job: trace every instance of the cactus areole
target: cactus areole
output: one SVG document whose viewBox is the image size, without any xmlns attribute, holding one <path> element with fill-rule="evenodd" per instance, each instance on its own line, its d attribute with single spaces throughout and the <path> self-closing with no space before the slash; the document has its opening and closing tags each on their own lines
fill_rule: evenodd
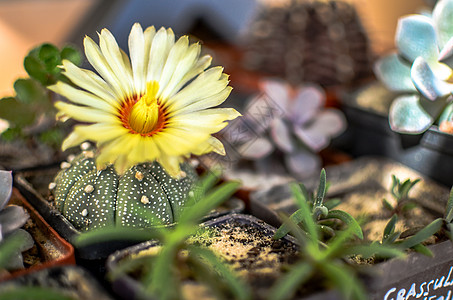
<svg viewBox="0 0 453 300">
<path fill-rule="evenodd" d="M 187 163 L 181 164 L 181 168 L 185 176 L 180 179 L 175 179 L 168 175 L 159 163 L 155 162 L 142 163 L 134 166 L 121 175 L 117 174 L 112 165 L 100 171 L 96 167 L 93 150 L 85 150 L 68 163 L 63 163 L 61 171 L 57 175 L 51 187 L 55 200 L 55 205 L 77 230 L 86 231 L 107 226 L 122 226 L 149 227 L 155 225 L 153 219 L 165 224 L 170 224 L 177 221 L 182 208 L 184 207 L 188 192 L 197 178 L 197 174 L 191 165 Z"/>
</svg>

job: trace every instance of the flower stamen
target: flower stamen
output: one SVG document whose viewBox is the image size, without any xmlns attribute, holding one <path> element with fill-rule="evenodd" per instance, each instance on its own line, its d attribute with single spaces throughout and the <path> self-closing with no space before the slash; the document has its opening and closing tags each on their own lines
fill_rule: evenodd
<svg viewBox="0 0 453 300">
<path fill-rule="evenodd" d="M 159 84 L 155 81 L 151 81 L 147 83 L 146 93 L 133 105 L 130 113 L 129 120 L 129 125 L 131 129 L 138 133 L 142 134 L 146 134 L 151 132 L 155 129 L 159 119 L 159 108 L 157 100 L 157 93 L 159 89 Z"/>
</svg>

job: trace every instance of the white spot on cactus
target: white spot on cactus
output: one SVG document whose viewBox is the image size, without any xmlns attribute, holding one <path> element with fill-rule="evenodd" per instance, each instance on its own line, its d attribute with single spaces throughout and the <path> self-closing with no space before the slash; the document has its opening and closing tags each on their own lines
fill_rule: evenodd
<svg viewBox="0 0 453 300">
<path fill-rule="evenodd" d="M 147 204 L 150 202 L 148 197 L 145 195 L 142 196 L 140 201 L 142 202 L 140 203 Z"/>
<path fill-rule="evenodd" d="M 142 181 L 144 177 L 144 174 L 142 172 L 138 171 L 135 173 L 135 178 L 140 181 Z"/>
<path fill-rule="evenodd" d="M 85 142 L 81 144 L 80 147 L 82 151 L 86 151 L 86 150 L 90 149 L 91 146 L 89 142 Z"/>
<path fill-rule="evenodd" d="M 49 183 L 49 187 L 48 185 L 49 190 L 51 190 L 55 189 L 56 185 L 56 183 L 54 182 Z"/>
<path fill-rule="evenodd" d="M 72 154 L 68 156 L 67 159 L 68 162 L 72 162 L 75 158 L 76 156 Z"/>
<path fill-rule="evenodd" d="M 81 213 L 82 216 L 85 217 L 88 215 L 88 210 L 87 209 L 83 209 Z"/>
<path fill-rule="evenodd" d="M 94 187 L 91 185 L 86 185 L 84 189 L 84 190 L 86 193 L 90 193 L 94 191 Z"/>
<path fill-rule="evenodd" d="M 70 167 L 71 165 L 70 163 L 65 161 L 66 162 L 62 162 L 60 166 L 61 169 L 66 169 Z"/>
<path fill-rule="evenodd" d="M 93 151 L 84 151 L 83 153 L 86 158 L 94 158 L 94 156 L 95 156 Z"/>
</svg>

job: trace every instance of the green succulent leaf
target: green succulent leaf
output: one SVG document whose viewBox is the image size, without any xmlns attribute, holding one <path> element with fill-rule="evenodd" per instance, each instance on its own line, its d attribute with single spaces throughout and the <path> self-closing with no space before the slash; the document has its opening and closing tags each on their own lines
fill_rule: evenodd
<svg viewBox="0 0 453 300">
<path fill-rule="evenodd" d="M 432 17 L 434 24 L 435 29 L 437 34 L 439 47 L 442 49 L 453 35 L 453 0 L 444 0 L 442 1 L 438 1 L 433 11 Z"/>
<path fill-rule="evenodd" d="M 341 199 L 339 198 L 332 198 L 334 199 L 330 199 L 324 202 L 324 206 L 328 208 L 328 210 L 330 210 L 336 207 L 341 203 Z"/>
<path fill-rule="evenodd" d="M 58 66 L 61 62 L 60 51 L 54 46 L 50 44 L 43 44 L 37 47 L 30 51 L 28 55 L 24 58 L 24 67 L 30 77 L 35 79 L 45 86 L 55 83 L 60 72 Z"/>
<path fill-rule="evenodd" d="M 414 62 L 411 69 L 411 77 L 415 86 L 420 93 L 429 100 L 434 101 L 440 98 L 450 94 L 453 89 L 453 85 L 445 82 L 437 77 L 436 75 L 441 73 L 435 74 L 426 61 L 421 57 L 417 57 Z M 447 76 L 451 75 L 451 70 L 447 70 Z"/>
<path fill-rule="evenodd" d="M 386 207 L 386 209 L 391 211 L 394 210 L 394 208 L 389 201 L 384 198 L 383 200 L 382 198 L 382 203 L 385 209 Z"/>
<path fill-rule="evenodd" d="M 412 81 L 410 76 L 411 72 L 411 66 L 409 62 L 405 61 L 399 57 L 396 53 L 387 56 L 382 58 L 375 63 L 374 71 L 379 80 L 384 83 L 387 88 L 393 91 L 399 91 L 416 92 L 416 89 Z"/>
<path fill-rule="evenodd" d="M 288 222 L 284 222 L 277 230 L 272 238 L 276 239 L 280 239 L 287 235 L 290 232 L 291 228 Z M 289 220 L 295 224 L 297 224 L 301 223 L 304 219 L 308 217 L 307 212 L 301 209 L 300 209 L 295 212 L 289 217 Z"/>
<path fill-rule="evenodd" d="M 333 283 L 335 288 L 339 290 L 343 296 L 344 299 L 368 299 L 367 294 L 365 289 L 362 283 L 353 272 L 349 269 L 342 265 L 338 265 L 334 263 L 326 263 L 321 266 L 326 277 Z"/>
<path fill-rule="evenodd" d="M 14 87 L 16 94 L 16 99 L 22 103 L 27 104 L 33 104 L 44 105 L 48 103 L 48 98 L 45 89 L 36 81 L 32 79 L 19 79 L 14 82 Z"/>
<path fill-rule="evenodd" d="M 333 218 L 338 219 L 345 223 L 348 227 L 350 227 L 354 235 L 356 235 L 358 238 L 363 239 L 363 233 L 361 228 L 358 222 L 348 213 L 344 211 L 338 210 L 332 210 L 328 212 L 327 218 Z"/>
<path fill-rule="evenodd" d="M 417 134 L 424 132 L 432 125 L 435 119 L 425 110 L 422 104 L 422 101 L 429 101 L 425 100 L 418 95 L 411 95 L 409 96 L 401 96 L 395 99 L 390 108 L 389 115 L 389 121 L 392 130 L 400 133 Z"/>
<path fill-rule="evenodd" d="M 34 120 L 35 120 L 36 116 L 35 112 L 31 108 L 31 107 L 18 101 L 16 98 L 10 97 L 0 99 L 0 118 L 4 119 L 8 121 L 12 124 L 16 126 L 22 127 L 33 124 Z"/>
<path fill-rule="evenodd" d="M 77 66 L 81 64 L 82 60 L 82 58 L 79 51 L 75 48 L 73 46 L 67 45 L 62 48 L 60 55 L 62 60 L 65 59 L 70 61 Z"/>
<path fill-rule="evenodd" d="M 399 19 L 395 38 L 395 42 L 399 52 L 404 58 L 412 62 L 418 57 L 421 56 L 428 61 L 436 61 L 438 56 L 437 37 L 431 20 L 429 17 L 421 15 L 410 15 Z"/>
</svg>

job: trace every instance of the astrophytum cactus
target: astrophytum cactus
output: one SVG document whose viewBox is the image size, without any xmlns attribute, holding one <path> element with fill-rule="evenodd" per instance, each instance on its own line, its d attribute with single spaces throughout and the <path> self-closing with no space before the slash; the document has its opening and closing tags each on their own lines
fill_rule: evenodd
<svg viewBox="0 0 453 300">
<path fill-rule="evenodd" d="M 452 97 L 453 85 L 451 84 L 453 59 L 453 0 L 440 0 L 436 5 L 431 16 L 415 14 L 402 17 L 399 21 L 395 38 L 397 52 L 380 59 L 375 66 L 375 72 L 378 78 L 391 90 L 403 93 L 394 100 L 390 108 L 389 115 L 390 127 L 397 132 L 411 134 L 424 133 L 432 124 L 438 124 L 440 129 L 447 132 L 453 133 L 453 110 Z"/>
<path fill-rule="evenodd" d="M 138 164 L 132 167 L 121 176 L 117 174 L 112 165 L 102 170 L 96 168 L 93 149 L 86 149 L 68 162 L 62 163 L 62 168 L 50 186 L 55 198 L 55 205 L 70 222 L 78 229 L 84 231 L 107 226 L 123 226 L 148 227 L 159 223 L 170 224 L 177 221 L 191 187 L 197 178 L 196 172 L 189 163 L 182 164 L 181 168 L 185 175 L 182 179 L 175 179 L 168 175 L 157 162 L 150 162 Z M 86 148 L 86 143 L 81 145 Z"/>
<path fill-rule="evenodd" d="M 80 122 L 63 142 L 63 150 L 82 144 L 87 140 L 96 145 L 95 151 L 87 150 L 79 156 L 65 165 L 53 184 L 56 205 L 77 228 L 83 231 L 107 225 L 136 226 L 144 227 L 161 223 L 177 222 L 180 209 L 185 205 L 185 199 L 196 177 L 194 171 L 186 162 L 187 158 L 213 152 L 225 155 L 224 145 L 213 134 L 221 130 L 240 114 L 234 108 L 216 107 L 226 100 L 232 89 L 229 85 L 228 76 L 221 67 L 209 67 L 212 59 L 209 55 L 201 55 L 201 44 L 190 43 L 188 35 L 177 39 L 172 29 L 148 27 L 144 30 L 138 22 L 132 26 L 128 41 L 129 56 L 120 48 L 111 32 L 105 28 L 100 31 L 98 44 L 88 37 L 84 39 L 85 53 L 89 62 L 99 74 L 79 68 L 67 60 L 62 61 L 63 73 L 74 85 L 61 81 L 48 88 L 68 99 L 54 103 L 59 111 L 58 118 L 63 121 L 71 118 Z"/>
</svg>

